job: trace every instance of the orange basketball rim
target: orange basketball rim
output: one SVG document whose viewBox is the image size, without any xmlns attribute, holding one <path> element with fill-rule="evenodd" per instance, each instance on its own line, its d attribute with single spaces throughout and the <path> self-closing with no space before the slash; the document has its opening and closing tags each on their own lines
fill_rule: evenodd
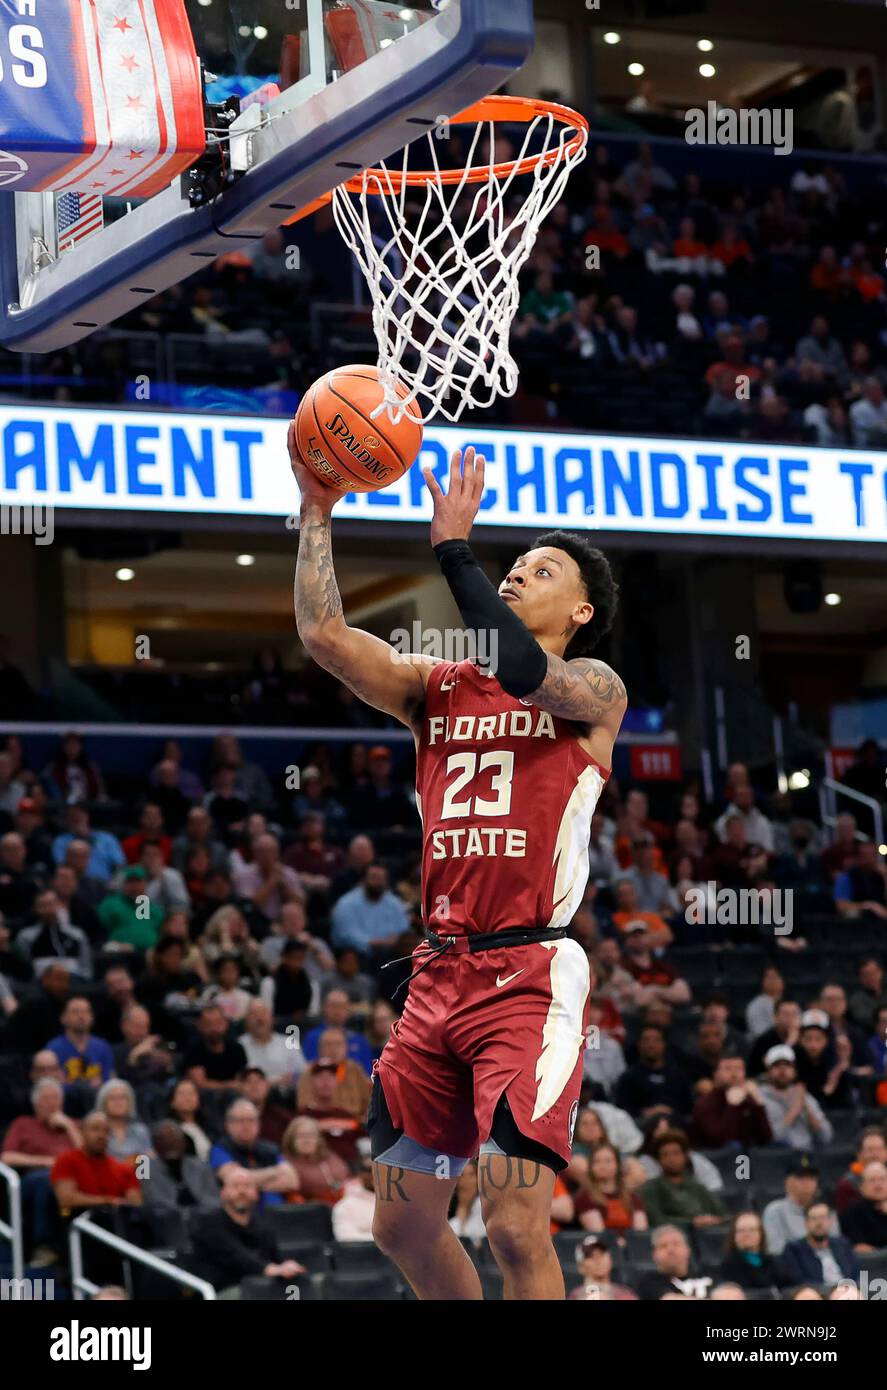
<svg viewBox="0 0 887 1390">
<path fill-rule="evenodd" d="M 366 193 L 384 196 L 397 195 L 406 187 L 420 187 L 432 183 L 443 185 L 486 183 L 491 177 L 500 180 L 534 172 L 541 165 L 549 166 L 564 161 L 570 161 L 581 153 L 587 143 L 589 126 L 585 117 L 565 105 L 541 99 L 494 95 L 485 98 L 447 120 L 446 124 L 481 124 L 492 123 L 526 125 L 541 117 L 549 117 L 558 124 L 575 132 L 570 138 L 540 152 L 527 155 L 518 160 L 497 162 L 492 165 L 479 165 L 468 168 L 411 170 L 406 172 L 392 168 L 370 168 L 344 182 L 343 187 L 352 193 Z M 286 226 L 331 203 L 333 193 L 325 193 L 287 220 Z"/>
</svg>

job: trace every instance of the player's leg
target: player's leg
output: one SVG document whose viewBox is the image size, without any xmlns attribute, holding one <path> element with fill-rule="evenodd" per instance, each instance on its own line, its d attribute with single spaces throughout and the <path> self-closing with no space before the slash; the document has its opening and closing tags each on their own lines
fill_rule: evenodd
<svg viewBox="0 0 887 1390">
<path fill-rule="evenodd" d="M 556 1174 L 563 1165 L 559 1157 L 541 1145 L 525 1138 L 518 1130 L 504 1095 L 497 1106 L 489 1141 L 482 1148 L 478 1170 L 478 1183 L 487 1237 L 504 1279 L 503 1295 L 506 1300 L 562 1300 L 565 1296 L 564 1279 L 550 1235 L 551 1210 Z"/>
<path fill-rule="evenodd" d="M 480 1137 L 479 1185 L 488 1239 L 505 1278 L 505 1297 L 513 1299 L 564 1298 L 564 1282 L 550 1236 L 551 1207 L 556 1176 L 569 1162 L 581 1081 L 589 982 L 588 959 L 576 941 L 561 939 L 550 943 L 490 950 L 469 958 L 475 986 L 465 991 L 469 1006 L 452 1020 L 449 1032 L 457 1056 L 469 1060 L 474 1074 L 475 1115 Z"/>
<path fill-rule="evenodd" d="M 474 1112 L 471 1070 L 457 1063 L 442 1043 L 440 1029 L 446 1017 L 446 997 L 452 986 L 450 966 L 443 962 L 415 977 L 402 1018 L 396 1023 L 376 1068 L 367 1123 L 372 1145 L 375 1191 L 374 1236 L 378 1245 L 397 1265 L 420 1299 L 474 1300 L 483 1298 L 477 1271 L 447 1220 L 454 1187 L 470 1155 L 478 1150 Z"/>
<path fill-rule="evenodd" d="M 376 1162 L 373 1167 L 376 1198 L 373 1229 L 376 1244 L 398 1267 L 419 1299 L 470 1301 L 483 1299 L 478 1273 L 469 1255 L 448 1223 L 447 1214 L 456 1181 L 436 1178 L 432 1175 Z"/>
</svg>

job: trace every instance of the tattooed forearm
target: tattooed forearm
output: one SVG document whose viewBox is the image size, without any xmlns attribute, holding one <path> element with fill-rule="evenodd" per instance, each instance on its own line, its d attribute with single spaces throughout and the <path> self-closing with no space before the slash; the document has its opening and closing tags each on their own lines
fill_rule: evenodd
<svg viewBox="0 0 887 1390">
<path fill-rule="evenodd" d="M 615 711 L 620 712 L 624 709 L 627 699 L 625 686 L 617 674 L 604 662 L 589 658 L 580 658 L 568 662 L 549 653 L 547 674 L 541 685 L 528 698 L 540 707 L 567 719 L 585 722 L 597 722 Z"/>
<path fill-rule="evenodd" d="M 430 657 L 405 658 L 387 643 L 346 623 L 333 563 L 330 514 L 324 507 L 308 502 L 302 508 L 299 545 L 294 584 L 294 605 L 299 634 L 307 650 L 317 663 L 343 683 L 361 700 L 393 715 L 412 728 L 424 695 L 421 666 L 434 664 Z"/>
<path fill-rule="evenodd" d="M 331 543 L 331 515 L 316 508 L 306 508 L 302 516 L 294 591 L 295 613 L 300 634 L 305 635 L 311 628 L 342 617 L 342 603 L 334 571 Z"/>
</svg>

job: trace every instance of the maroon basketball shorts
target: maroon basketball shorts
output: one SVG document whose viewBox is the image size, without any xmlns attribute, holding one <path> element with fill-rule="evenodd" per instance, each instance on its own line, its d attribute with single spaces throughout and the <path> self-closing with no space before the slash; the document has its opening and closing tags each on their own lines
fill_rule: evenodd
<svg viewBox="0 0 887 1390">
<path fill-rule="evenodd" d="M 441 1176 L 441 1158 L 448 1160 L 447 1175 L 458 1176 L 468 1159 L 480 1153 L 503 1151 L 490 1132 L 502 1097 L 518 1131 L 528 1140 L 553 1152 L 562 1168 L 569 1161 L 582 1077 L 589 990 L 587 955 L 575 940 L 563 938 L 552 941 L 440 955 L 412 980 L 404 1013 L 398 1020 L 376 1066 L 390 1120 L 390 1144 L 381 1148 L 374 1135 L 374 1156 L 377 1161 Z M 413 953 L 414 969 L 428 957 L 428 947 L 423 944 Z"/>
</svg>

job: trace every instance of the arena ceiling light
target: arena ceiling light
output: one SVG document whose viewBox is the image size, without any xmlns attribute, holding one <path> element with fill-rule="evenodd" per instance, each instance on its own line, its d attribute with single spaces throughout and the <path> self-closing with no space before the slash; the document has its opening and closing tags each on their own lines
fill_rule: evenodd
<svg viewBox="0 0 887 1390">
<path fill-rule="evenodd" d="M 842 600 L 842 596 L 835 592 L 829 592 L 824 597 L 824 602 L 827 606 L 831 606 L 835 607 L 841 604 Z"/>
<path fill-rule="evenodd" d="M 120 567 L 115 573 L 115 578 L 121 582 L 129 582 L 135 578 L 135 571 L 128 567 Z"/>
<path fill-rule="evenodd" d="M 709 63 L 704 63 L 699 66 L 698 71 L 703 78 L 710 78 L 716 76 L 716 70 L 715 66 Z"/>
<path fill-rule="evenodd" d="M 621 36 L 618 32 L 612 31 L 608 31 L 603 34 L 603 42 L 609 45 L 615 45 L 621 42 Z"/>
<path fill-rule="evenodd" d="M 258 25 L 253 27 L 253 36 L 259 40 L 264 40 L 268 35 L 268 29 L 262 25 Z"/>
<path fill-rule="evenodd" d="M 645 71 L 644 65 L 638 62 L 633 62 L 628 65 L 628 73 L 633 76 L 638 77 L 644 75 Z"/>
<path fill-rule="evenodd" d="M 788 780 L 788 788 L 792 791 L 799 791 L 810 787 L 811 775 L 808 769 L 803 769 L 798 771 L 791 773 Z"/>
<path fill-rule="evenodd" d="M 255 555 L 244 553 L 236 556 L 236 564 L 243 567 L 248 567 L 255 564 Z"/>
<path fill-rule="evenodd" d="M 708 39 L 701 39 L 697 41 L 697 49 L 702 52 L 712 52 L 714 45 L 712 41 Z"/>
</svg>

